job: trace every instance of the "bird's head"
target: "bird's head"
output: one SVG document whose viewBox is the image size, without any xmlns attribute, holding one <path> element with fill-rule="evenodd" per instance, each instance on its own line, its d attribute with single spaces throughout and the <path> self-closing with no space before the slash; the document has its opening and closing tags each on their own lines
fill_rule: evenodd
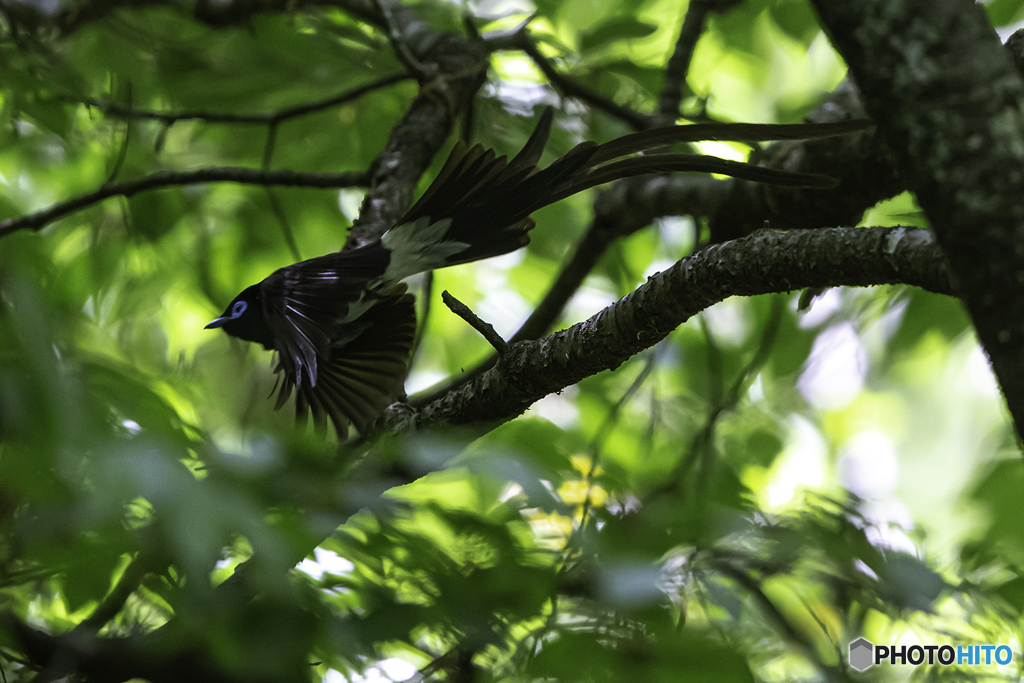
<svg viewBox="0 0 1024 683">
<path fill-rule="evenodd" d="M 275 349 L 272 332 L 266 321 L 259 284 L 248 287 L 242 291 L 227 307 L 221 316 L 206 325 L 204 329 L 223 328 L 225 332 L 233 336 L 249 341 L 261 343 L 266 349 Z"/>
</svg>

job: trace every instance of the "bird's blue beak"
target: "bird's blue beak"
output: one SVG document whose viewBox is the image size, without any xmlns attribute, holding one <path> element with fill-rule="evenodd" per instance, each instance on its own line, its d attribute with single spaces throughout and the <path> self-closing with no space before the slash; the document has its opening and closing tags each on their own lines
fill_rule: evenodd
<svg viewBox="0 0 1024 683">
<path fill-rule="evenodd" d="M 205 326 L 204 329 L 208 329 L 219 328 L 223 326 L 226 322 L 232 319 L 231 317 L 221 317 L 212 321 Z"/>
</svg>

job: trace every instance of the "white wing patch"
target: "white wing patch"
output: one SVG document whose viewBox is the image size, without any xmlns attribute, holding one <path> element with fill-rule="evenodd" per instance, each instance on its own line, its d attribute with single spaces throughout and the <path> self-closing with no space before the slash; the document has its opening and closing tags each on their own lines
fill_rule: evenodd
<svg viewBox="0 0 1024 683">
<path fill-rule="evenodd" d="M 467 249 L 469 244 L 457 241 L 448 241 L 444 239 L 451 224 L 451 218 L 446 218 L 432 223 L 429 217 L 423 216 L 413 222 L 397 225 L 384 234 L 381 240 L 382 245 L 390 251 L 390 260 L 382 280 L 386 282 L 394 283 L 412 275 L 446 266 L 450 257 Z"/>
</svg>

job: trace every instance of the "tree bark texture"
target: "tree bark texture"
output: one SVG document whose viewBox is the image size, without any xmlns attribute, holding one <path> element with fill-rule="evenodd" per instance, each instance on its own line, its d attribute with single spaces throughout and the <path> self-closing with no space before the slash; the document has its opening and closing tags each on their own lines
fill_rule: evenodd
<svg viewBox="0 0 1024 683">
<path fill-rule="evenodd" d="M 956 285 L 992 363 L 1019 434 L 1024 434 L 1024 198 L 1024 83 L 986 16 L 983 6 L 968 0 L 812 0 L 836 48 L 842 54 L 904 182 L 917 196 L 949 261 Z"/>
</svg>

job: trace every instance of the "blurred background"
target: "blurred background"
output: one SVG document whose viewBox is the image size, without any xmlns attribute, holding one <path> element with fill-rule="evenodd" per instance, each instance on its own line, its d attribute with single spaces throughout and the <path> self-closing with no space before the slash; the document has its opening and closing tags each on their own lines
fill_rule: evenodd
<svg viewBox="0 0 1024 683">
<path fill-rule="evenodd" d="M 353 445 L 294 428 L 290 409 L 274 412 L 272 354 L 204 327 L 238 291 L 292 262 L 340 249 L 366 190 L 274 187 L 228 182 L 189 182 L 93 202 L 41 226 L 0 236 L 0 665 L 8 680 L 57 680 L 67 658 L 80 678 L 112 681 L 209 672 L 210 680 L 779 680 L 845 680 L 847 643 L 861 635 L 878 644 L 995 643 L 1012 647 L 1012 664 L 998 667 L 875 667 L 870 679 L 1019 678 L 1024 587 L 1024 475 L 1015 436 L 992 374 L 959 301 L 904 286 L 801 292 L 725 300 L 615 370 L 594 375 L 478 438 L 442 431 Z M 319 173 L 366 171 L 418 91 L 414 80 L 391 83 L 350 101 L 281 120 L 269 148 L 267 121 L 244 120 L 329 98 L 403 70 L 384 30 L 338 3 L 262 13 L 217 28 L 197 20 L 184 2 L 121 7 L 54 1 L 0 3 L 0 220 L 25 215 L 116 182 L 208 167 L 265 167 Z M 681 109 L 693 121 L 798 123 L 844 80 L 845 69 L 804 0 L 746 0 L 708 17 L 690 63 Z M 435 31 L 465 32 L 466 16 L 482 36 L 508 34 L 533 15 L 528 35 L 561 74 L 633 110 L 652 110 L 688 6 L 675 0 L 423 2 L 412 9 Z M 470 369 L 492 353 L 489 344 L 439 301 L 446 288 L 508 338 L 518 329 L 565 265 L 594 215 L 593 191 L 541 210 L 527 250 L 414 279 L 422 333 L 406 386 L 413 397 Z M 606 140 L 631 132 L 626 124 L 578 99 L 563 99 L 529 55 L 513 49 L 493 51 L 486 83 L 475 99 L 470 138 L 510 155 L 521 147 L 546 103 L 558 108 L 547 161 L 585 139 Z M 610 245 L 570 300 L 554 330 L 585 320 L 708 241 L 707 217 L 667 217 Z M 140 666 L 107 678 L 83 670 L 84 655 L 58 636 L 72 632 Z M 903 193 L 865 211 L 861 226 L 927 225 L 912 196 Z M 996 0 L 985 5 L 1004 38 L 1024 19 L 1024 1 Z M 752 149 L 727 143 L 699 143 L 696 151 L 743 161 Z M 27 644 L 26 627 L 52 646 L 43 656 Z M 421 192 L 446 158 L 447 147 L 421 181 Z"/>
</svg>

